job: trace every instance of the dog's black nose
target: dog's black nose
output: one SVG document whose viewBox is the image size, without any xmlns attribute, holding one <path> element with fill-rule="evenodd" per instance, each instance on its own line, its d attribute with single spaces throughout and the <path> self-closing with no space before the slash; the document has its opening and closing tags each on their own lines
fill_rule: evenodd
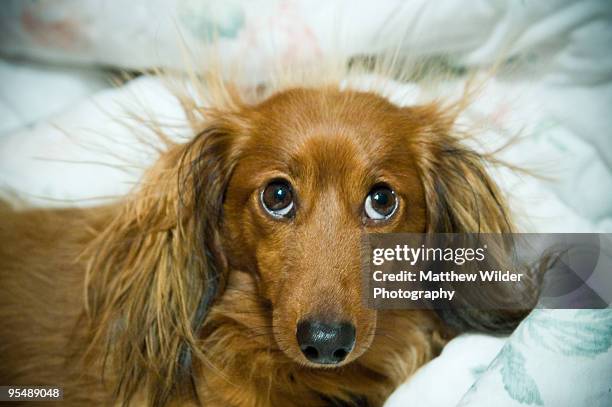
<svg viewBox="0 0 612 407">
<path fill-rule="evenodd" d="M 297 329 L 297 339 L 301 350 L 308 360 L 314 363 L 323 364 L 337 364 L 343 361 L 353 349 L 355 342 L 355 327 L 350 323 L 345 322 L 337 323 L 325 323 L 314 320 L 304 320 L 299 323 Z"/>
</svg>

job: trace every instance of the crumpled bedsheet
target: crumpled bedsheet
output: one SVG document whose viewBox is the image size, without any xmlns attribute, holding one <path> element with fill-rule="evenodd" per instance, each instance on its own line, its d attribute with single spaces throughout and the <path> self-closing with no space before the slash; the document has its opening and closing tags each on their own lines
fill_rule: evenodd
<svg viewBox="0 0 612 407">
<path fill-rule="evenodd" d="M 456 68 L 488 66 L 503 54 L 510 69 L 502 69 L 462 117 L 463 124 L 479 126 L 483 143 L 495 144 L 519 132 L 522 140 L 500 153 L 507 162 L 535 171 L 541 178 L 518 174 L 502 167 L 490 169 L 509 200 L 521 232 L 612 232 L 612 114 L 612 57 L 608 46 L 612 42 L 611 3 L 604 1 L 551 1 L 545 2 L 459 1 L 365 2 L 281 1 L 221 2 L 178 0 L 132 1 L 115 11 L 107 2 L 64 2 L 10 2 L 0 12 L 0 53 L 39 60 L 92 66 L 88 69 L 49 68 L 34 64 L 26 66 L 30 76 L 23 76 L 24 64 L 0 60 L 0 188 L 6 196 L 16 193 L 31 204 L 48 206 L 87 205 L 108 201 L 129 191 L 156 152 L 142 145 L 134 135 L 145 130 L 131 122 L 124 109 L 145 110 L 164 123 L 175 138 L 189 137 L 180 107 L 158 79 L 144 75 L 115 89 L 106 86 L 99 64 L 124 68 L 149 68 L 185 60 L 173 29 L 177 23 L 188 46 L 196 49 L 207 44 L 213 31 L 219 36 L 225 66 L 239 63 L 251 72 L 253 81 L 263 77 L 276 54 L 286 61 L 305 61 L 338 53 L 357 55 L 375 53 L 402 44 L 401 53 L 407 57 L 444 56 L 445 63 Z M 535 310 L 509 339 L 463 334 L 391 396 L 386 406 L 612 406 L 612 315 L 610 310 Z M 417 100 L 419 95 L 411 94 L 397 84 L 397 96 Z M 162 16 L 174 16 L 174 23 L 163 22 Z M 31 91 L 34 83 L 41 90 L 40 97 Z"/>
</svg>

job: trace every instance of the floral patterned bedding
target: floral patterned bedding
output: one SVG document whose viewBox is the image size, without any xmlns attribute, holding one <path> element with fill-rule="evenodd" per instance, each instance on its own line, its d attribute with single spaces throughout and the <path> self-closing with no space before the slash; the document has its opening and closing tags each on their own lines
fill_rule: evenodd
<svg viewBox="0 0 612 407">
<path fill-rule="evenodd" d="M 402 42 L 402 54 L 412 57 L 444 55 L 448 64 L 460 68 L 491 65 L 503 50 L 514 67 L 513 74 L 497 77 L 466 118 L 469 122 L 487 118 L 488 129 L 483 136 L 494 138 L 507 131 L 525 130 L 523 142 L 505 152 L 505 159 L 517 165 L 543 164 L 537 168 L 553 179 L 532 179 L 500 170 L 494 175 L 508 195 L 522 230 L 536 232 L 612 232 L 612 115 L 612 60 L 608 49 L 612 39 L 612 4 L 603 0 L 575 1 L 410 1 L 284 1 L 134 0 L 116 8 L 116 2 L 43 1 L 7 1 L 0 10 L 0 52 L 6 56 L 89 67 L 78 71 L 70 68 L 28 65 L 31 75 L 23 75 L 24 64 L 4 61 L 0 67 L 0 122 L 11 124 L 0 129 L 0 187 L 19 191 L 36 204 L 64 205 L 67 201 L 125 193 L 140 173 L 136 167 L 113 169 L 115 156 L 103 153 L 104 147 L 119 148 L 118 155 L 130 157 L 142 167 L 153 157 L 128 145 L 129 131 L 108 121 L 108 114 L 119 113 L 118 106 L 134 94 L 152 111 L 181 122 L 180 109 L 156 79 L 144 76 L 117 89 L 108 88 L 99 71 L 99 65 L 133 69 L 180 65 L 184 59 L 176 35 L 177 24 L 187 46 L 196 49 L 207 46 L 215 31 L 225 65 L 241 65 L 256 80 L 264 76 L 271 60 L 279 55 L 286 63 L 316 59 L 338 52 L 353 55 L 376 53 Z M 452 341 L 441 356 L 424 367 L 389 399 L 387 406 L 612 406 L 612 309 L 602 310 L 535 310 L 508 339 L 466 334 Z M 40 97 L 13 89 L 28 89 L 34 79 L 55 108 L 49 110 Z M 87 143 L 76 143 L 56 127 L 87 134 Z M 63 94 L 67 81 L 71 82 L 70 98 Z M 28 116 L 17 114 L 23 106 L 29 107 Z M 101 161 L 111 165 L 104 167 L 94 164 Z M 76 201 L 85 205 L 98 201 Z"/>
</svg>

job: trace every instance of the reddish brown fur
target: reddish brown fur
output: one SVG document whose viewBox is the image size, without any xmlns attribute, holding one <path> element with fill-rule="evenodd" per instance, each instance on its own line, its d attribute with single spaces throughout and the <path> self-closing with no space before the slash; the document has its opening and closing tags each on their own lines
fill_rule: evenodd
<svg viewBox="0 0 612 407">
<path fill-rule="evenodd" d="M 136 406 L 145 400 L 152 404 L 199 402 L 207 406 L 327 405 L 331 400 L 381 405 L 389 394 L 420 366 L 435 356 L 452 333 L 434 313 L 426 311 L 374 311 L 361 306 L 360 241 L 363 232 L 414 232 L 511 231 L 503 199 L 483 168 L 483 157 L 462 146 L 452 132 L 453 113 L 441 111 L 436 105 L 400 109 L 375 94 L 322 88 L 287 90 L 260 103 L 213 114 L 191 143 L 171 146 L 147 173 L 140 188 L 115 205 L 90 209 L 12 211 L 7 206 L 0 210 L 0 383 L 17 385 L 50 384 L 64 386 L 66 401 L 73 405 L 132 401 Z M 321 369 L 307 362 L 294 339 L 297 320 L 316 313 L 350 320 L 357 328 L 356 348 L 339 367 Z M 291 221 L 273 220 L 263 212 L 258 194 L 268 181 L 280 177 L 291 181 L 297 195 L 297 216 Z M 383 181 L 394 188 L 400 200 L 399 212 L 388 223 L 364 223 L 362 204 L 372 184 Z"/>
</svg>

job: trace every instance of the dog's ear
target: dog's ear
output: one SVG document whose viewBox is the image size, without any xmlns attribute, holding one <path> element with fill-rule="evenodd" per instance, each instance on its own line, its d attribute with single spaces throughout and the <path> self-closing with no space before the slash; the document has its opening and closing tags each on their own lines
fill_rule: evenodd
<svg viewBox="0 0 612 407">
<path fill-rule="evenodd" d="M 456 106 L 446 110 L 435 104 L 405 108 L 406 113 L 415 129 L 412 136 L 425 196 L 427 209 L 427 233 L 512 233 L 514 229 L 507 205 L 502 193 L 489 175 L 486 167 L 494 158 L 478 152 L 465 143 L 466 137 L 458 134 L 454 129 L 458 110 Z M 457 332 L 476 331 L 498 334 L 510 333 L 526 315 L 530 309 L 514 310 L 481 310 L 476 306 L 470 307 L 470 298 L 464 298 L 467 304 L 460 308 L 451 308 L 437 311 L 443 320 Z M 505 285 L 499 289 L 507 290 L 507 298 L 513 298 L 512 285 Z M 505 294 L 499 293 L 501 299 Z"/>
<path fill-rule="evenodd" d="M 239 153 L 237 130 L 225 123 L 218 122 L 209 125 L 188 144 L 172 146 L 146 174 L 139 188 L 116 208 L 117 214 L 90 246 L 84 257 L 89 260 L 87 278 L 87 306 L 92 335 L 89 354 L 101 352 L 116 378 L 116 396 L 123 401 L 129 400 L 137 390 L 145 390 L 150 405 L 163 405 L 169 397 L 184 387 L 181 382 L 191 378 L 192 357 L 202 356 L 197 346 L 199 331 L 213 302 L 222 292 L 226 278 L 227 268 L 220 239 L 224 194 Z"/>
<path fill-rule="evenodd" d="M 478 152 L 466 145 L 467 136 L 461 135 L 454 129 L 457 114 L 452 107 L 447 111 L 436 104 L 430 104 L 406 109 L 411 121 L 417 122 L 414 134 L 419 169 L 426 196 L 427 208 L 427 231 L 431 233 L 511 233 L 514 229 L 505 200 L 497 186 L 487 173 L 486 166 L 494 158 Z"/>
</svg>

